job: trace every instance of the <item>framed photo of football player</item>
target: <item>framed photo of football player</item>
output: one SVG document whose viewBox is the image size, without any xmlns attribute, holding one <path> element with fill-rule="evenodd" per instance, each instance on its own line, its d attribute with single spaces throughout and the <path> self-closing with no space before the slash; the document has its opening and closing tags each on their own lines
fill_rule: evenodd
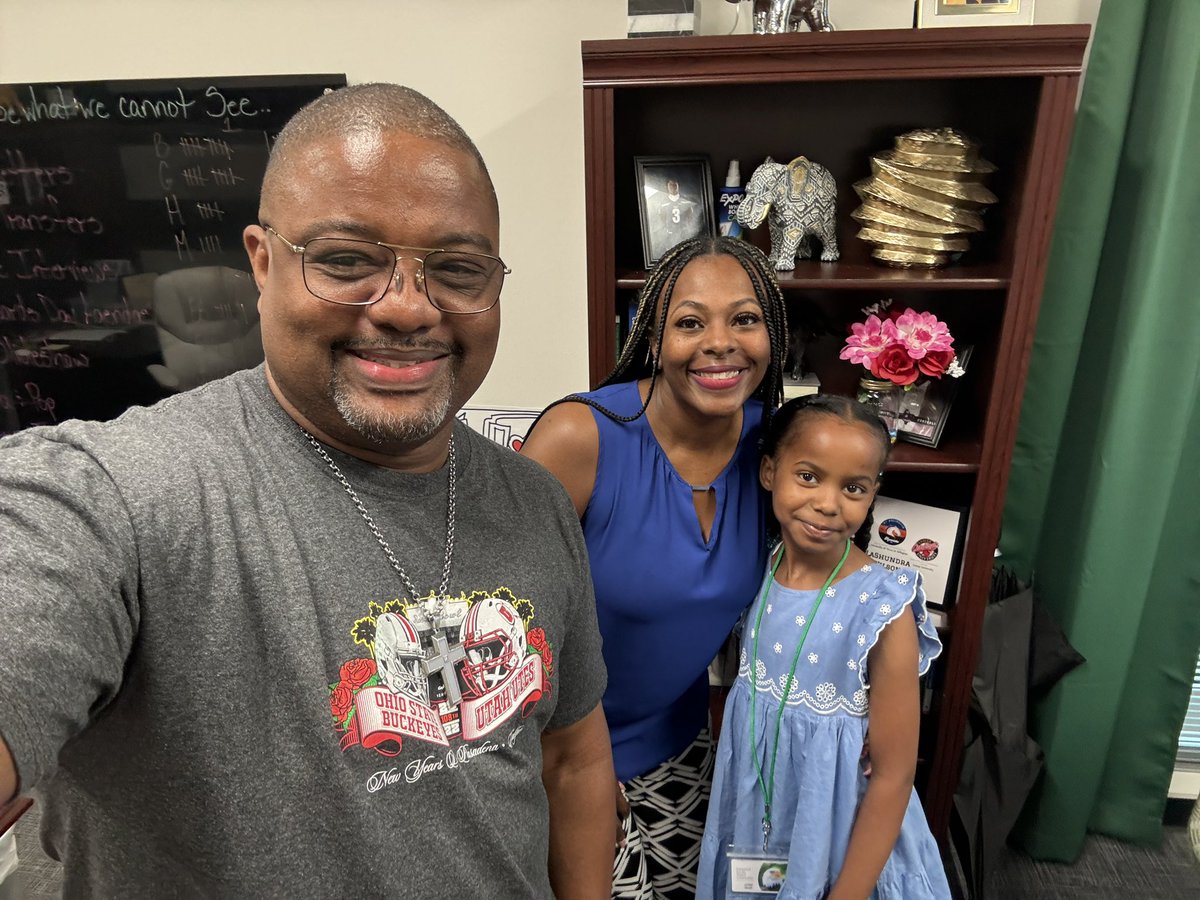
<svg viewBox="0 0 1200 900">
<path fill-rule="evenodd" d="M 652 268 L 670 248 L 681 241 L 703 234 L 714 234 L 716 227 L 710 167 L 706 156 L 637 156 L 635 162 L 644 262 L 647 269 Z"/>
</svg>

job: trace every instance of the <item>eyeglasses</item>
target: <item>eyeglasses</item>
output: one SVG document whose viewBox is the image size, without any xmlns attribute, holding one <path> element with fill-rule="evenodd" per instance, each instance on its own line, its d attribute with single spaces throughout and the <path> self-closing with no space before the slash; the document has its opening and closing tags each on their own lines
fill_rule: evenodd
<svg viewBox="0 0 1200 900">
<path fill-rule="evenodd" d="M 294 253 L 301 255 L 303 279 L 309 292 L 320 299 L 340 305 L 367 306 L 382 300 L 392 283 L 404 276 L 398 265 L 400 259 L 417 259 L 416 285 L 435 308 L 450 314 L 472 314 L 486 312 L 498 303 L 504 277 L 512 272 L 499 257 L 479 253 L 410 247 L 363 240 L 338 238 L 315 238 L 296 246 L 270 226 L 263 224 L 263 228 L 281 241 Z M 420 251 L 421 255 L 398 255 L 397 250 Z"/>
</svg>

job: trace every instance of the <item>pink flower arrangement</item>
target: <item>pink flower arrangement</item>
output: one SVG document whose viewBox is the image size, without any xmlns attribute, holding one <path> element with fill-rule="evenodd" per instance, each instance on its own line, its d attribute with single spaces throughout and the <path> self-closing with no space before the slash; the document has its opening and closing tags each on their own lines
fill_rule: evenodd
<svg viewBox="0 0 1200 900">
<path fill-rule="evenodd" d="M 873 377 L 907 387 L 923 376 L 937 378 L 945 374 L 958 378 L 963 372 L 953 349 L 953 338 L 946 325 L 932 314 L 907 308 L 902 312 L 887 309 L 891 301 L 885 300 L 864 310 L 868 314 L 865 322 L 854 324 L 839 357 L 868 369 Z"/>
</svg>

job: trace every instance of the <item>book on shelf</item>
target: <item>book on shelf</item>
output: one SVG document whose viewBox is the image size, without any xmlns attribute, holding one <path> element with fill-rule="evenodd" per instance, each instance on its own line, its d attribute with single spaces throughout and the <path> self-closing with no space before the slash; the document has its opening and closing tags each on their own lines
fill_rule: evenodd
<svg viewBox="0 0 1200 900">
<path fill-rule="evenodd" d="M 816 374 L 811 372 L 798 379 L 789 376 L 785 377 L 783 385 L 783 397 L 785 401 L 791 399 L 820 392 L 820 381 Z"/>
</svg>

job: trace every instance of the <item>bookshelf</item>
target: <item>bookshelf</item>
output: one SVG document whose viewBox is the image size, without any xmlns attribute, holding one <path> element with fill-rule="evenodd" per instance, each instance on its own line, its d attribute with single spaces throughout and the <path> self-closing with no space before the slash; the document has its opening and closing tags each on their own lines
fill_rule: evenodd
<svg viewBox="0 0 1200 900">
<path fill-rule="evenodd" d="M 588 41 L 582 43 L 590 381 L 595 385 L 612 369 L 630 301 L 644 283 L 634 172 L 634 156 L 706 154 L 716 177 L 736 158 L 745 179 L 768 154 L 782 162 L 802 154 L 830 169 L 839 185 L 838 226 L 842 257 L 837 263 L 803 262 L 779 277 L 793 318 L 808 304 L 834 322 L 856 319 L 861 308 L 882 298 L 933 312 L 949 324 L 958 345 L 976 348 L 939 448 L 899 443 L 888 466 L 888 494 L 936 505 L 960 505 L 970 510 L 955 601 L 943 633 L 946 649 L 923 724 L 918 783 L 933 832 L 944 841 L 961 764 L 964 728 L 1023 389 L 1088 33 L 1088 26 L 1021 26 Z M 869 157 L 906 130 L 954 125 L 980 141 L 983 155 L 999 167 L 988 183 L 1001 200 L 987 215 L 987 229 L 959 264 L 943 270 L 895 270 L 872 262 L 850 213 L 859 203 L 850 185 L 869 174 Z M 814 346 L 808 357 L 827 391 L 851 393 L 859 373 L 836 357 L 841 340 L 831 335 Z M 765 227 L 747 237 L 767 250 Z"/>
</svg>

